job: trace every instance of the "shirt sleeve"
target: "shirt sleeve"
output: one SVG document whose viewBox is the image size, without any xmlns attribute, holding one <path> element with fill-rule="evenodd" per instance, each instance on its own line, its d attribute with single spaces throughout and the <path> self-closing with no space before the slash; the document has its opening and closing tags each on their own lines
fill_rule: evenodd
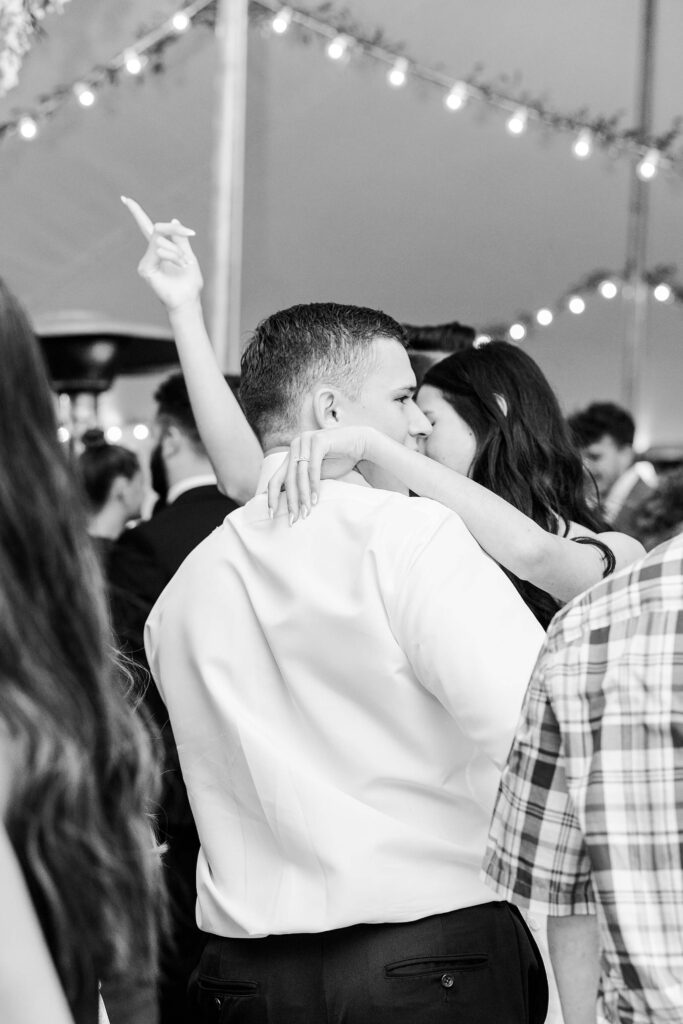
<svg viewBox="0 0 683 1024">
<path fill-rule="evenodd" d="M 481 549 L 456 514 L 448 512 L 432 530 L 425 543 L 414 545 L 407 564 L 395 566 L 395 592 L 391 602 L 392 626 L 400 646 L 406 654 L 420 682 L 447 708 L 463 732 L 502 768 L 509 750 L 527 684 L 545 633 L 500 568 Z"/>
<path fill-rule="evenodd" d="M 489 842 L 483 866 L 485 881 L 502 897 L 552 916 L 595 913 L 589 860 L 583 837 L 567 787 L 562 761 L 560 731 L 545 688 L 546 673 L 552 670 L 552 656 L 545 651 L 538 662 L 525 697 L 521 718 L 506 766 L 503 771 L 489 836 Z"/>
</svg>

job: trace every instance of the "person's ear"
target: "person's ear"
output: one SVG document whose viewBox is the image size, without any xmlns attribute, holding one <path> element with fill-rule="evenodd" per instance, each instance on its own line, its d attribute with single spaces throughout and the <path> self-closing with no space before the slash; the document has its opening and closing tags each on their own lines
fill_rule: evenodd
<svg viewBox="0 0 683 1024">
<path fill-rule="evenodd" d="M 495 400 L 503 415 L 507 417 L 509 409 L 507 400 L 504 396 L 496 392 L 494 395 Z"/>
<path fill-rule="evenodd" d="M 324 387 L 317 390 L 313 397 L 312 408 L 313 415 L 317 429 L 324 429 L 336 426 L 338 425 L 340 412 L 340 397 L 336 389 L 329 387 Z"/>
<path fill-rule="evenodd" d="M 117 475 L 112 482 L 109 493 L 109 500 L 113 500 L 118 502 L 125 503 L 127 496 L 127 479 L 122 475 Z"/>
<path fill-rule="evenodd" d="M 176 454 L 181 447 L 183 438 L 180 430 L 174 425 L 170 425 L 165 429 L 161 444 L 161 450 L 163 458 L 169 458 Z"/>
</svg>

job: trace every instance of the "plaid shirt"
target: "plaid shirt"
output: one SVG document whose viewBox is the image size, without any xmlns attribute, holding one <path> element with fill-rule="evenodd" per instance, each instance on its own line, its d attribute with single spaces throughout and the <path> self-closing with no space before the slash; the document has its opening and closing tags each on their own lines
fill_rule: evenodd
<svg viewBox="0 0 683 1024">
<path fill-rule="evenodd" d="M 680 1024 L 683 1020 L 683 535 L 655 549 L 641 561 L 572 602 L 553 621 L 526 694 L 520 725 L 501 782 L 484 865 L 488 883 L 502 896 L 550 915 L 597 913 L 602 951 L 601 1009 L 607 1020 L 624 1024 Z"/>
</svg>

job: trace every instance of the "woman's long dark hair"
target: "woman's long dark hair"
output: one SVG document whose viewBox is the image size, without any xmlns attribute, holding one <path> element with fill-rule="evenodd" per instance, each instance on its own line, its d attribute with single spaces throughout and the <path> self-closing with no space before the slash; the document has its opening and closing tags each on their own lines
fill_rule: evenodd
<svg viewBox="0 0 683 1024">
<path fill-rule="evenodd" d="M 572 521 L 595 531 L 607 530 L 606 524 L 586 500 L 586 477 L 580 454 L 574 444 L 553 389 L 534 360 L 519 348 L 503 341 L 494 342 L 460 351 L 437 363 L 428 370 L 422 383 L 437 388 L 474 432 L 477 449 L 468 476 L 507 501 L 550 533 L 566 533 Z M 540 622 L 546 627 L 559 605 L 552 597 L 531 584 L 508 574 Z"/>
<path fill-rule="evenodd" d="M 125 699 L 109 632 L 103 586 L 70 467 L 57 440 L 54 407 L 39 349 L 24 312 L 0 279 L 0 448 L 3 464 L 0 476 L 0 733 L 8 745 L 12 775 L 5 825 L 22 868 L 72 1011 L 97 990 L 97 980 L 141 968 L 153 976 L 156 962 L 155 907 L 160 885 L 159 855 L 149 822 L 157 769 L 147 728 Z"/>
</svg>

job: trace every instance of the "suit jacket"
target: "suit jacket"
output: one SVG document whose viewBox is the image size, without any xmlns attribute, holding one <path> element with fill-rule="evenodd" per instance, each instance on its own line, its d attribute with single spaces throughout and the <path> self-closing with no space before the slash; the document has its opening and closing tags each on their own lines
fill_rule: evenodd
<svg viewBox="0 0 683 1024">
<path fill-rule="evenodd" d="M 637 478 L 633 486 L 626 496 L 620 508 L 611 521 L 611 525 L 614 530 L 628 535 L 642 541 L 638 526 L 638 512 L 644 501 L 656 490 L 641 478 Z"/>
</svg>

